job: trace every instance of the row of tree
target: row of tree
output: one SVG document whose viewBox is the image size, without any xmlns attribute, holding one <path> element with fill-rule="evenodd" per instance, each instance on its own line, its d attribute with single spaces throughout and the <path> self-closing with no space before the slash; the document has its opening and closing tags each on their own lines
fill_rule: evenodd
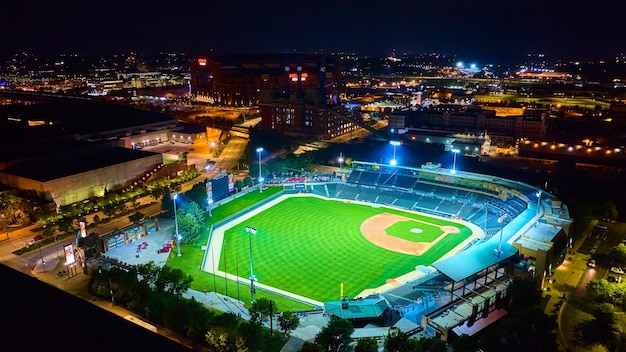
<svg viewBox="0 0 626 352">
<path fill-rule="evenodd" d="M 187 298 L 182 296 L 189 288 L 193 279 L 181 270 L 167 266 L 160 267 L 151 262 L 125 270 L 115 267 L 108 270 L 99 269 L 91 277 L 88 288 L 89 292 L 103 299 L 109 299 L 115 304 L 128 308 L 152 323 L 169 329 L 187 337 L 197 344 L 202 344 L 216 352 L 247 351 L 267 351 L 269 346 L 278 345 L 282 346 L 291 333 L 299 324 L 299 317 L 291 312 L 279 312 L 275 302 L 264 298 L 257 299 L 249 309 L 251 319 L 247 321 L 232 313 L 222 313 L 207 308 L 193 297 Z M 272 315 L 281 333 L 274 334 L 272 330 L 268 330 L 266 325 Z"/>
</svg>

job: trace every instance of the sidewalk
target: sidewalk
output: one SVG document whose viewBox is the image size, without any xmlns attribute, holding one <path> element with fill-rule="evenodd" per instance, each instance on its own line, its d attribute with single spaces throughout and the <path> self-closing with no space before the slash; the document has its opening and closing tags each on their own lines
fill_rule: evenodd
<svg viewBox="0 0 626 352">
<path fill-rule="evenodd" d="M 582 315 L 576 313 L 577 309 L 570 304 L 568 304 L 568 300 L 572 299 L 574 295 L 580 294 L 578 286 L 584 274 L 587 270 L 587 262 L 590 256 L 577 252 L 587 238 L 587 235 L 596 224 L 592 221 L 584 232 L 585 236 L 574 242 L 573 247 L 568 251 L 564 260 L 560 266 L 553 270 L 553 274 L 546 282 L 544 286 L 544 295 L 550 295 L 550 298 L 545 308 L 545 314 L 550 316 L 555 314 L 557 325 L 557 342 L 563 352 L 572 349 L 572 340 L 573 333 L 568 330 L 579 321 L 568 321 L 566 325 L 563 316 L 573 317 L 583 319 Z"/>
</svg>

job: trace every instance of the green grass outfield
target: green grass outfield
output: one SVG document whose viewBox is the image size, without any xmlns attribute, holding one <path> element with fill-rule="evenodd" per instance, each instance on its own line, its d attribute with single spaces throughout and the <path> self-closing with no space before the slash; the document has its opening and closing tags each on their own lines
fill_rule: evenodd
<svg viewBox="0 0 626 352">
<path fill-rule="evenodd" d="M 254 272 L 259 282 L 320 301 L 338 300 L 340 295 L 340 284 L 344 283 L 344 294 L 352 298 L 367 288 L 374 288 L 384 284 L 387 279 L 396 278 L 413 270 L 418 265 L 430 265 L 472 235 L 471 229 L 458 223 L 388 208 L 357 204 L 311 197 L 292 197 L 284 200 L 276 205 L 225 231 L 225 237 L 219 269 L 241 277 L 250 277 L 249 253 L 250 239 L 244 228 L 249 225 L 258 231 L 252 238 Z M 390 213 L 437 225 L 451 225 L 460 229 L 460 233 L 450 234 L 421 256 L 406 255 L 381 248 L 371 243 L 361 235 L 360 226 L 364 220 L 382 213 Z M 417 226 L 408 222 L 403 222 L 392 230 L 392 235 L 406 239 L 413 238 L 417 241 L 430 241 L 443 233 L 437 226 L 421 224 L 422 233 L 405 233 L 409 229 Z"/>
</svg>

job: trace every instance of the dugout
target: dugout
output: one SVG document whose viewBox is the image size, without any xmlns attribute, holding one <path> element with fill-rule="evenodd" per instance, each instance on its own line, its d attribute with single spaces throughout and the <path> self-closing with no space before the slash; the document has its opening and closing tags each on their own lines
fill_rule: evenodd
<svg viewBox="0 0 626 352">
<path fill-rule="evenodd" d="M 372 323 L 381 326 L 385 324 L 391 317 L 389 313 L 390 307 L 388 303 L 383 296 L 376 294 L 362 298 L 350 299 L 344 296 L 340 301 L 324 302 L 324 308 L 326 313 L 341 319 L 349 320 L 355 328 L 360 328 Z"/>
</svg>

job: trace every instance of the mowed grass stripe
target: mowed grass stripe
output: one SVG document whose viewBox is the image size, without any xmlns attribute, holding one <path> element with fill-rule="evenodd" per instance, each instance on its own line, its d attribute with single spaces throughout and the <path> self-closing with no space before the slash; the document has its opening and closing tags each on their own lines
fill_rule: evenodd
<svg viewBox="0 0 626 352">
<path fill-rule="evenodd" d="M 250 274 L 249 259 L 249 234 L 245 232 L 245 227 L 250 226 L 257 229 L 257 234 L 252 236 L 252 247 L 254 272 L 260 282 L 321 301 L 338 300 L 340 283 L 344 282 L 344 294 L 354 296 L 364 289 L 383 285 L 388 278 L 394 278 L 413 270 L 416 265 L 429 265 L 471 235 L 471 230 L 458 224 L 388 208 L 375 208 L 367 205 L 353 204 L 311 197 L 286 199 L 273 207 L 226 231 L 224 246 L 225 255 L 218 266 L 224 271 L 224 263 L 228 272 L 236 274 L 237 257 L 239 264 L 239 276 L 248 278 Z M 380 248 L 367 241 L 360 233 L 360 226 L 365 219 L 386 212 L 441 225 L 453 225 L 461 229 L 461 233 L 449 235 L 422 256 L 405 255 Z"/>
</svg>

